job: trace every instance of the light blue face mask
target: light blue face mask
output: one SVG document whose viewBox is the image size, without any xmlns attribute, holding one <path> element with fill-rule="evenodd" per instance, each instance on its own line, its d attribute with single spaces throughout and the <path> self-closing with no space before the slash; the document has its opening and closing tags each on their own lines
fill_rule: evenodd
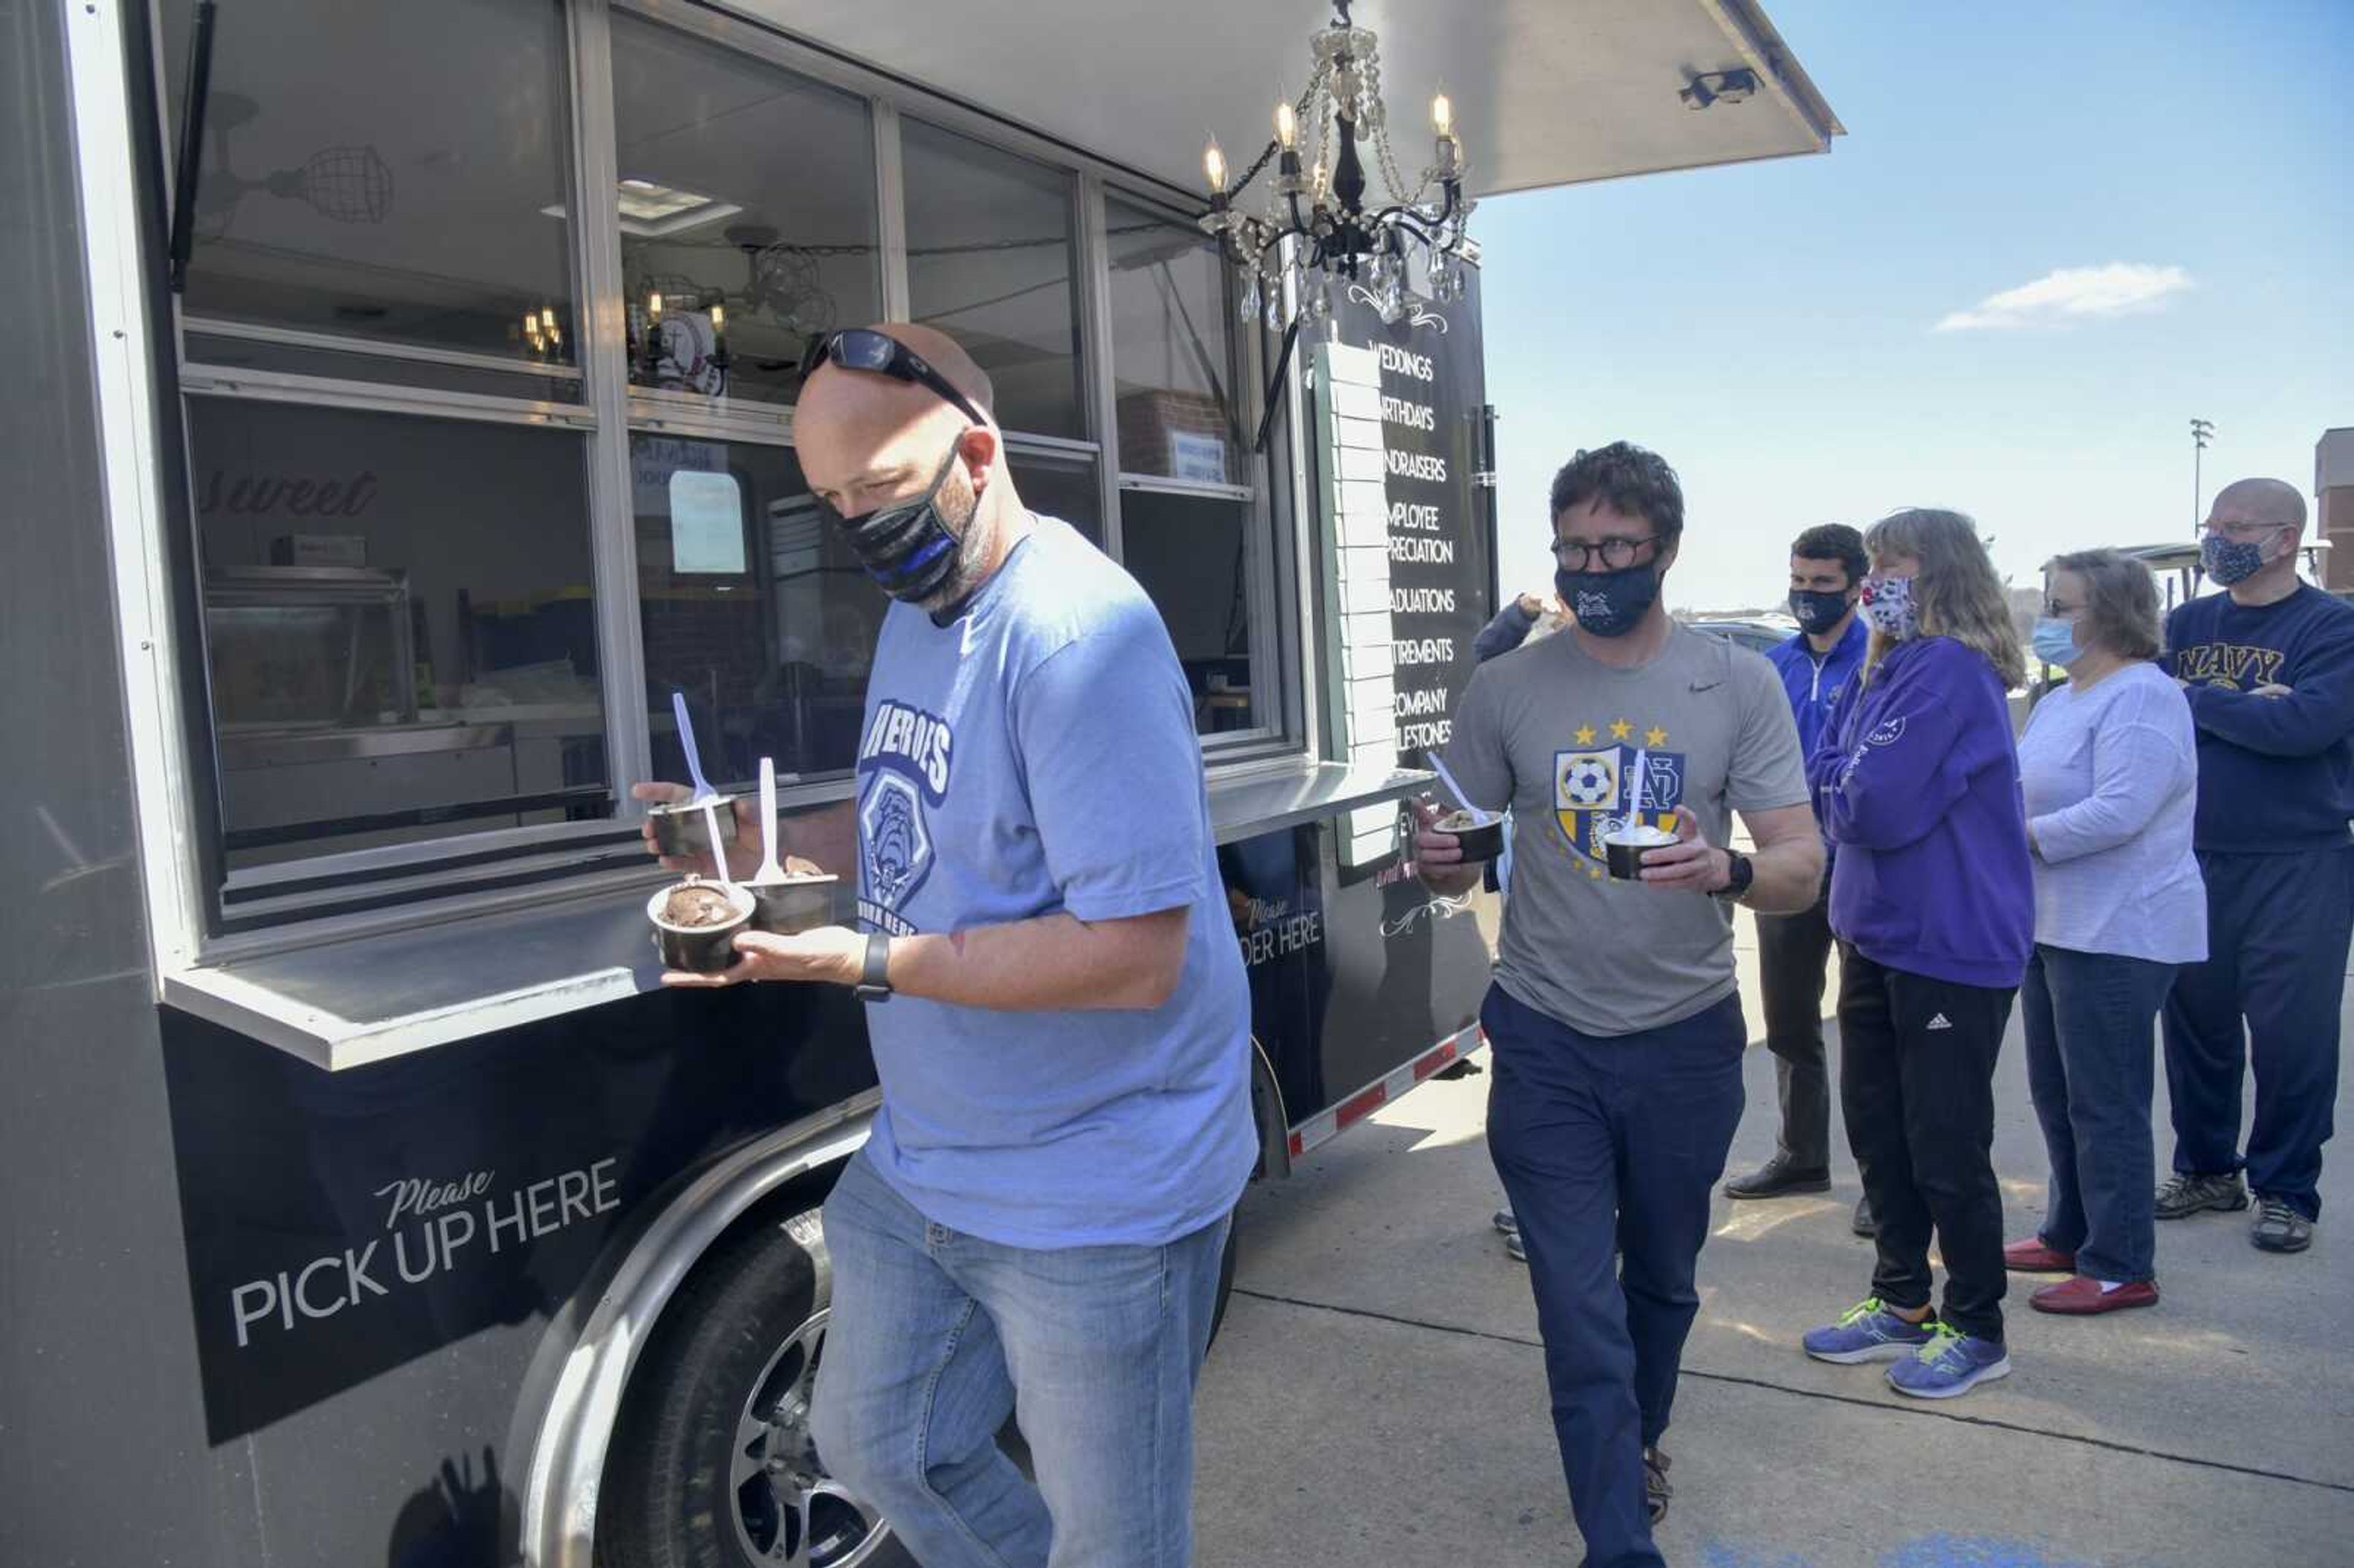
<svg viewBox="0 0 2354 1568">
<path fill-rule="evenodd" d="M 2038 620 L 2031 633 L 2031 645 L 2037 656 L 2048 664 L 2065 668 L 2073 664 L 2083 656 L 2083 650 L 2075 641 L 2073 622 L 2045 617 Z"/>
</svg>

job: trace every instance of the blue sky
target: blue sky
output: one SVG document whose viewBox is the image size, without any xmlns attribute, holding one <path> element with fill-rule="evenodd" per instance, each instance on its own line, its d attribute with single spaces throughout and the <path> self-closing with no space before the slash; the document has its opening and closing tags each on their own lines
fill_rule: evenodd
<svg viewBox="0 0 2354 1568">
<path fill-rule="evenodd" d="M 2192 522 L 2190 417 L 2215 421 L 2204 493 L 2233 476 L 2274 474 L 2311 496 L 2314 446 L 2323 429 L 2354 418 L 2354 0 L 1929 5 L 1920 0 L 1766 0 L 1766 10 L 1849 129 L 1829 154 L 1497 197 L 1479 209 L 1490 396 L 1498 408 L 1501 558 L 1506 591 L 1548 582 L 1546 494 L 1552 471 L 1577 448 L 1625 438 L 1657 449 L 1679 469 L 1687 496 L 1687 543 L 1666 591 L 1671 606 L 1713 609 L 1775 602 L 1785 589 L 1788 539 L 1818 521 L 1865 522 L 1903 504 L 1951 505 L 1977 516 L 2005 571 L 2025 585 L 2054 550 L 2187 537 Z M 1762 101 L 1708 113 L 1764 112 Z"/>
</svg>

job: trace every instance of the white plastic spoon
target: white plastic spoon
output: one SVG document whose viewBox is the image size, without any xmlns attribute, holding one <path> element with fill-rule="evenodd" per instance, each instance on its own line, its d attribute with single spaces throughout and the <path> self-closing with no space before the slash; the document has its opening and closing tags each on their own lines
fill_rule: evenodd
<svg viewBox="0 0 2354 1568">
<path fill-rule="evenodd" d="M 783 881 L 783 873 L 778 856 L 776 839 L 776 781 L 772 758 L 763 756 L 759 764 L 759 781 L 763 861 L 754 879 L 755 884 L 767 884 Z"/>
</svg>

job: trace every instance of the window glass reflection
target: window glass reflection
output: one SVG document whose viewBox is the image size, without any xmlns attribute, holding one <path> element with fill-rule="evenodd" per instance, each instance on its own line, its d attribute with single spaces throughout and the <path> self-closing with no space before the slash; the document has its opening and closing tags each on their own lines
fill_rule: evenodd
<svg viewBox="0 0 2354 1568">
<path fill-rule="evenodd" d="M 624 14 L 612 19 L 620 239 L 633 384 L 767 402 L 790 402 L 797 393 L 796 369 L 808 339 L 831 328 L 867 323 L 881 313 L 878 217 L 868 112 L 863 101 L 775 67 Z"/>
<path fill-rule="evenodd" d="M 1194 696 L 1197 730 L 1205 735 L 1254 728 L 1263 698 L 1255 683 L 1250 634 L 1251 591 L 1256 553 L 1266 548 L 1266 539 L 1252 527 L 1249 507 L 1240 501 L 1129 490 L 1121 495 L 1121 560 L 1161 609 Z"/>
<path fill-rule="evenodd" d="M 318 5 L 301 0 L 239 0 L 218 10 L 190 272 L 183 304 L 191 316 L 225 318 L 366 340 L 390 340 L 535 361 L 576 362 L 565 182 L 569 118 L 565 83 L 567 52 L 563 10 L 552 0 L 403 0 L 402 5 Z M 180 124 L 193 0 L 162 0 L 159 16 L 173 127 Z"/>
<path fill-rule="evenodd" d="M 206 645 L 228 863 L 232 866 L 610 813 L 581 440 L 571 434 L 497 425 L 202 397 L 188 400 L 189 435 L 203 567 Z"/>
<path fill-rule="evenodd" d="M 1096 459 L 1088 455 L 1019 449 L 1008 452 L 1008 463 L 1024 506 L 1034 514 L 1059 518 L 1100 547 L 1102 544 L 1101 499 Z"/>
<path fill-rule="evenodd" d="M 1107 202 L 1115 387 L 1121 469 L 1128 472 L 1208 483 L 1247 484 L 1231 380 L 1233 359 L 1224 260 L 1202 234 L 1121 202 Z"/>
<path fill-rule="evenodd" d="M 1072 176 L 908 118 L 901 126 L 912 317 L 953 335 L 994 382 L 998 421 L 1004 429 L 1076 438 L 1087 435 L 1081 402 L 1074 252 Z"/>
<path fill-rule="evenodd" d="M 820 514 L 790 449 L 640 433 L 631 440 L 632 488 L 654 771 L 662 779 L 688 778 L 671 706 L 673 691 L 685 694 L 705 775 L 715 782 L 753 780 L 761 756 L 772 757 L 780 776 L 847 773 L 854 760 L 866 682 L 886 601 Z"/>
</svg>

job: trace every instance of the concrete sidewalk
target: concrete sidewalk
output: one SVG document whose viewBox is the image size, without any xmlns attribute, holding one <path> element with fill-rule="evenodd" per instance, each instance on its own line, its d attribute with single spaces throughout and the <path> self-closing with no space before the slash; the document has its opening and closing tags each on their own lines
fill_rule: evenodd
<svg viewBox="0 0 2354 1568">
<path fill-rule="evenodd" d="M 1659 1544 L 1678 1568 L 2344 1568 L 2354 1563 L 2354 1354 L 2335 1339 L 2354 1277 L 2354 1149 L 2340 1145 L 2325 1183 L 2326 1221 L 2312 1252 L 2289 1259 L 2256 1253 L 2243 1215 L 2209 1215 L 2159 1228 L 2160 1306 L 2090 1322 L 2057 1319 L 2026 1309 L 2031 1280 L 2015 1280 L 2008 1308 L 2014 1375 L 1948 1404 L 1904 1401 L 1886 1388 L 1880 1367 L 1834 1368 L 1800 1355 L 1797 1336 L 1866 1293 L 1872 1246 L 1848 1229 L 1858 1185 L 1846 1161 L 1829 1197 L 1719 1206 L 1669 1450 L 1677 1496 Z M 1420 1563 L 1572 1567 L 1580 1556 L 1554 1448 L 1526 1271 L 1507 1258 L 1488 1220 L 1500 1195 L 1484 1148 L 1485 1076 L 1428 1084 L 1245 1200 L 1240 1284 L 1201 1390 L 1198 1561 L 1207 1568 L 1360 1568 Z M 2045 1165 L 2014 1018 L 1999 1075 L 1996 1159 L 2016 1237 L 2041 1218 Z M 1757 1045 L 1748 1058 L 1749 1105 L 1730 1169 L 1747 1170 L 1772 1150 L 1775 1097 L 1772 1057 Z M 1759 1039 L 1750 919 L 1738 929 L 1753 1040 Z M 2170 1148 L 2161 1081 L 2158 1115 L 2161 1171 Z"/>
</svg>

